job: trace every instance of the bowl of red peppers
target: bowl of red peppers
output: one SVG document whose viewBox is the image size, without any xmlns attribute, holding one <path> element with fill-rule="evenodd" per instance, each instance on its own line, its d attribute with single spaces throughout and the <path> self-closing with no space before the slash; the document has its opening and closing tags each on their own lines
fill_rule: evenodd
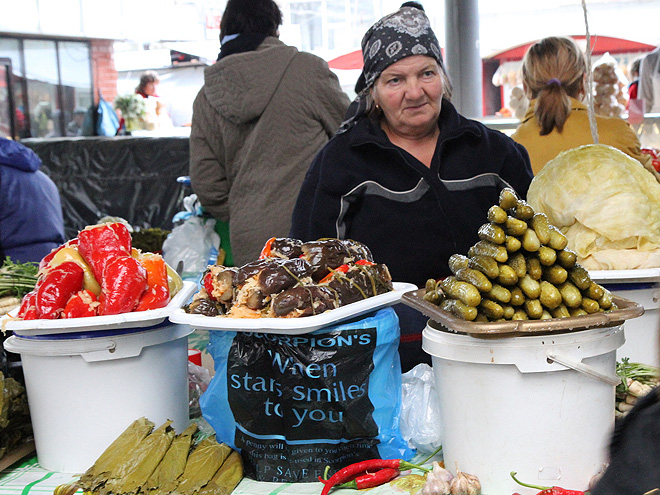
<svg viewBox="0 0 660 495">
<path fill-rule="evenodd" d="M 88 330 L 98 328 L 129 326 L 146 326 L 156 324 L 165 319 L 170 311 L 181 306 L 196 289 L 196 285 L 188 282 L 184 284 L 181 278 L 164 260 L 160 254 L 141 251 L 133 248 L 130 233 L 123 223 L 115 222 L 89 226 L 79 232 L 78 236 L 53 250 L 40 261 L 37 281 L 34 289 L 23 297 L 20 307 L 3 320 L 3 330 L 17 330 L 24 332 L 38 330 L 42 333 L 57 331 L 76 331 L 82 327 Z"/>
</svg>

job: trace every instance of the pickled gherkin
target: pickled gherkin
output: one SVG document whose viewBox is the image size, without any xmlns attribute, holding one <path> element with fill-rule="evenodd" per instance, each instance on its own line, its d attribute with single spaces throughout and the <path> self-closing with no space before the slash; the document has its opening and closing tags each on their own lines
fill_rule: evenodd
<svg viewBox="0 0 660 495">
<path fill-rule="evenodd" d="M 542 213 L 538 213 L 511 188 L 505 188 L 500 192 L 498 203 L 490 207 L 487 214 L 488 223 L 482 224 L 477 233 L 478 240 L 463 254 L 453 254 L 449 259 L 448 265 L 453 275 L 435 284 L 428 282 L 423 299 L 462 319 L 479 323 L 493 321 L 562 318 L 616 309 L 609 291 L 592 281 L 587 270 L 578 264 L 576 252 L 568 248 L 568 238 Z"/>
</svg>

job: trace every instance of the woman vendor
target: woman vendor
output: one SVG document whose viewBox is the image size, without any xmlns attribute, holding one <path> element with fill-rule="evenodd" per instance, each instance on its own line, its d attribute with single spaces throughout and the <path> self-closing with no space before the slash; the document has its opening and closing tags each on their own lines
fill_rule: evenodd
<svg viewBox="0 0 660 495">
<path fill-rule="evenodd" d="M 394 280 L 423 286 L 428 278 L 440 278 L 449 274 L 448 259 L 454 253 L 466 254 L 470 246 L 478 241 L 478 228 L 485 223 L 488 208 L 497 203 L 500 189 L 511 186 L 523 199 L 533 176 L 526 149 L 503 134 L 461 116 L 451 104 L 451 84 L 445 71 L 439 43 L 424 12 L 415 7 L 404 7 L 379 20 L 367 31 L 362 41 L 364 69 L 356 85 L 357 96 L 337 134 L 316 156 L 303 183 L 293 214 L 291 236 L 305 240 L 333 237 L 358 240 L 369 246 L 375 258 L 387 264 Z M 403 372 L 429 358 L 421 351 L 421 335 L 426 319 L 417 311 L 398 305 L 402 335 L 401 357 Z"/>
</svg>

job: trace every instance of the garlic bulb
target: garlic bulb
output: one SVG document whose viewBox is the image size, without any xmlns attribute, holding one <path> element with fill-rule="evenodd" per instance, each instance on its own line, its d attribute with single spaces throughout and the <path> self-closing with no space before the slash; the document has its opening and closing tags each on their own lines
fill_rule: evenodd
<svg viewBox="0 0 660 495">
<path fill-rule="evenodd" d="M 476 476 L 460 471 L 457 464 L 457 474 L 450 483 L 450 495 L 481 495 L 481 486 L 480 482 Z"/>
<path fill-rule="evenodd" d="M 449 482 L 439 477 L 437 477 L 434 473 L 435 470 L 428 473 L 427 474 L 426 482 L 422 489 L 421 495 L 450 495 L 450 487 Z"/>
<path fill-rule="evenodd" d="M 437 478 L 445 481 L 449 483 L 455 476 L 448 470 L 441 466 L 439 462 L 435 461 L 432 464 L 432 469 L 433 475 Z"/>
</svg>

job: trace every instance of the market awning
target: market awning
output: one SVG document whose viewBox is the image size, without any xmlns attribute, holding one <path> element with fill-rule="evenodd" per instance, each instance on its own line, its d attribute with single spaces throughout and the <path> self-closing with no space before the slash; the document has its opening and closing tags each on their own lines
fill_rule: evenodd
<svg viewBox="0 0 660 495">
<path fill-rule="evenodd" d="M 593 55 L 601 55 L 609 52 L 609 54 L 643 52 L 652 51 L 657 46 L 635 41 L 614 37 L 595 35 L 591 35 L 591 46 Z M 534 40 L 496 53 L 484 58 L 504 61 L 509 60 L 521 60 L 524 56 L 530 46 L 538 40 Z M 586 47 L 586 35 L 570 36 L 580 44 Z"/>
<path fill-rule="evenodd" d="M 329 67 L 332 69 L 347 70 L 362 69 L 363 65 L 363 58 L 361 50 L 356 50 L 343 55 L 342 55 L 333 59 L 328 62 Z"/>
</svg>

